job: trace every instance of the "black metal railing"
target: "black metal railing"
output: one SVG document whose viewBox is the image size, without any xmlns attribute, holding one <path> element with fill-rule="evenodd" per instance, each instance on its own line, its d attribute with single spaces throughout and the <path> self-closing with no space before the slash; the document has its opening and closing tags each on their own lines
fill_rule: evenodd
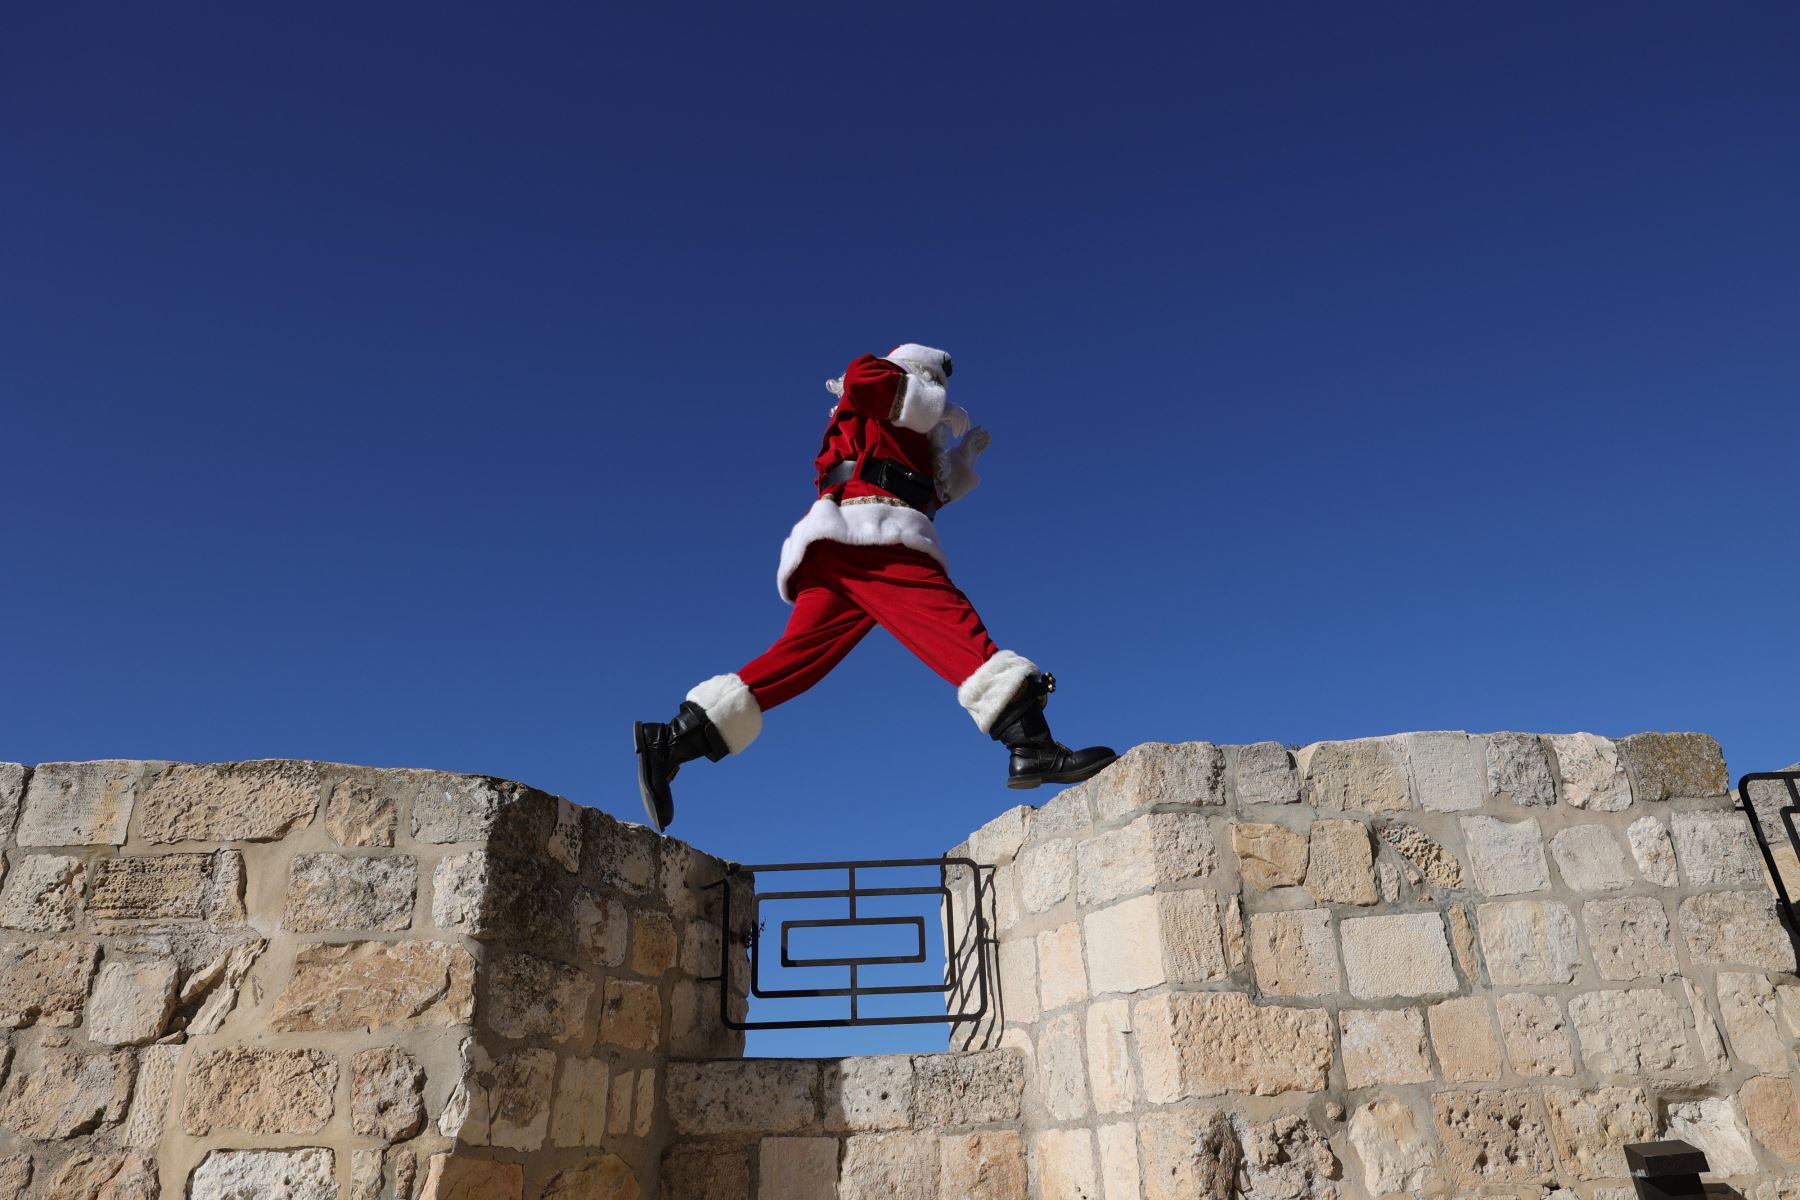
<svg viewBox="0 0 1800 1200">
<path fill-rule="evenodd" d="M 735 1030 L 851 1027 L 979 1021 L 987 1012 L 989 1000 L 986 945 L 991 940 L 981 901 L 984 868 L 967 858 L 925 858 L 778 864 L 733 865 L 707 888 L 718 890 L 722 898 L 720 981 L 720 1015 L 724 1026 Z M 782 971 L 848 970 L 846 986 L 780 987 L 766 985 L 764 975 L 764 904 L 843 901 L 844 915 L 780 920 L 777 959 Z M 940 983 L 870 982 L 866 971 L 926 964 L 930 959 L 925 915 L 869 912 L 870 901 L 909 896 L 935 896 L 942 927 L 944 961 Z M 868 929 L 889 928 L 911 931 L 912 949 L 890 954 L 836 953 L 804 956 L 795 953 L 789 938 L 795 931 Z M 783 1001 L 843 999 L 848 1016 L 739 1021 L 732 1010 L 736 981 L 732 972 L 738 943 L 746 949 L 750 998 Z M 843 872 L 844 886 L 755 891 L 760 876 L 801 872 Z M 941 997 L 946 1011 L 898 1014 L 865 1012 L 870 997 Z M 908 868 L 937 870 L 936 884 L 869 885 Z M 733 904 L 748 905 L 748 922 L 734 923 Z"/>
<path fill-rule="evenodd" d="M 1800 829 L 1796 825 L 1796 815 L 1800 813 L 1800 770 L 1746 774 L 1740 778 L 1738 785 L 1739 808 L 1746 814 L 1765 866 L 1776 892 L 1782 917 L 1796 937 L 1800 937 L 1800 910 L 1796 906 L 1796 899 L 1790 892 L 1764 827 L 1765 815 L 1771 815 L 1800 862 Z M 1764 784 L 1760 798 L 1752 786 Z"/>
</svg>

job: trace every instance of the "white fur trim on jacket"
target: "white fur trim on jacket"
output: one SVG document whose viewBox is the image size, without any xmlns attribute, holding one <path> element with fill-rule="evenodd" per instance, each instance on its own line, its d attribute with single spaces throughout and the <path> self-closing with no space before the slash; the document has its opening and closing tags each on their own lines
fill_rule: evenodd
<svg viewBox="0 0 1800 1200">
<path fill-rule="evenodd" d="M 1037 667 L 1030 661 L 1009 650 L 999 650 L 958 687 L 958 699 L 983 733 L 991 733 L 993 723 L 1014 697 L 1022 683 L 1037 672 Z"/>
<path fill-rule="evenodd" d="M 894 423 L 915 432 L 928 433 L 942 420 L 947 402 L 947 393 L 944 386 L 909 368 L 901 388 L 900 401 Z"/>
<path fill-rule="evenodd" d="M 853 504 L 841 506 L 829 498 L 820 498 L 794 526 L 782 547 L 777 579 L 779 596 L 785 603 L 793 604 L 789 579 L 801 563 L 810 544 L 820 540 L 855 545 L 902 545 L 928 554 L 947 567 L 947 561 L 934 525 L 924 514 L 912 508 L 883 504 Z"/>
<path fill-rule="evenodd" d="M 718 730 L 732 754 L 739 754 L 757 738 L 762 726 L 762 712 L 752 692 L 736 673 L 713 676 L 690 689 L 685 699 L 700 706 Z"/>
</svg>

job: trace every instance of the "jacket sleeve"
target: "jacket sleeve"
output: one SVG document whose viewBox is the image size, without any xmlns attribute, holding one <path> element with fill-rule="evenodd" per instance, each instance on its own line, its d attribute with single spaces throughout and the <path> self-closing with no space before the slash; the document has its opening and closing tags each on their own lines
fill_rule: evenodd
<svg viewBox="0 0 1800 1200">
<path fill-rule="evenodd" d="M 865 354 L 850 365 L 844 377 L 841 403 L 863 416 L 888 421 L 915 432 L 929 433 L 943 417 L 947 401 L 946 388 L 934 382 L 912 374 L 890 361 Z"/>
</svg>

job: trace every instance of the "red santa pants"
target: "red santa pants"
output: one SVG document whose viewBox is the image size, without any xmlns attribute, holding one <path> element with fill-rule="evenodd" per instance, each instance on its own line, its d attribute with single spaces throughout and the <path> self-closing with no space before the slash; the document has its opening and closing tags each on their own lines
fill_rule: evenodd
<svg viewBox="0 0 1800 1200">
<path fill-rule="evenodd" d="M 796 697 L 822 679 L 877 625 L 882 626 L 929 667 L 953 685 L 964 683 L 995 655 L 997 649 L 967 597 L 950 580 L 942 565 L 928 554 L 898 545 L 857 545 L 820 540 L 810 545 L 792 580 L 795 603 L 784 633 L 768 650 L 737 672 L 763 711 Z"/>
</svg>

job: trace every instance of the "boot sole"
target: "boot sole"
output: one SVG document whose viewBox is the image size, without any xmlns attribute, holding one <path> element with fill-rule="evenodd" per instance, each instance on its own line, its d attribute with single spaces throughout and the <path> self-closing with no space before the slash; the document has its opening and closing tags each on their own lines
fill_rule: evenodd
<svg viewBox="0 0 1800 1200">
<path fill-rule="evenodd" d="M 660 833 L 666 830 L 667 824 L 661 819 L 645 773 L 646 763 L 642 721 L 633 721 L 633 746 L 638 762 L 637 774 L 641 799 L 651 825 Z"/>
<path fill-rule="evenodd" d="M 1069 784 L 1082 782 L 1094 776 L 1118 760 L 1116 755 L 1081 771 L 1056 774 L 1042 774 L 1009 778 L 1007 787 L 1016 790 L 1026 790 L 1033 789 L 1043 784 Z"/>
</svg>

